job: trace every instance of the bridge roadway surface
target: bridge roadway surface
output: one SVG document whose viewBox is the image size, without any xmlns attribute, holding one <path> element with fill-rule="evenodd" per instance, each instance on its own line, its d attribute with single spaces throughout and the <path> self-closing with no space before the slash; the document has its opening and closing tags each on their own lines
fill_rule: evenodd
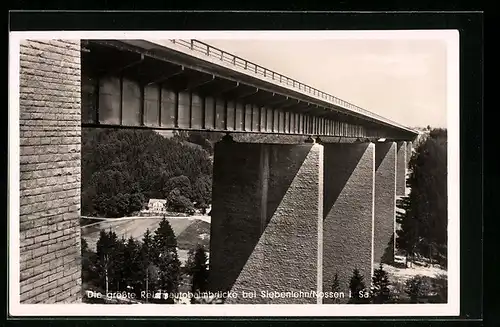
<svg viewBox="0 0 500 327">
<path fill-rule="evenodd" d="M 333 143 L 351 138 L 372 141 L 382 138 L 393 140 L 412 140 L 419 133 L 395 122 L 295 80 L 196 40 L 167 40 L 161 41 L 139 40 L 91 40 L 83 42 L 82 55 L 82 86 L 90 95 L 82 97 L 82 126 L 149 128 L 158 129 L 181 129 L 210 131 L 330 136 Z"/>
</svg>

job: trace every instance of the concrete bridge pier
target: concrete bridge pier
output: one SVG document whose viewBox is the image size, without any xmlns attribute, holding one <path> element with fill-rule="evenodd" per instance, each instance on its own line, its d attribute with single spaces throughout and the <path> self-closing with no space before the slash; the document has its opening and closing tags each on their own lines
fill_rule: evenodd
<svg viewBox="0 0 500 327">
<path fill-rule="evenodd" d="M 394 260 L 395 240 L 396 188 L 396 171 L 397 145 L 394 141 L 385 143 L 376 143 L 375 148 L 375 210 L 374 233 L 374 264 L 376 268 L 381 263 L 389 263 Z"/>
<path fill-rule="evenodd" d="M 406 155 L 407 167 L 409 167 L 409 163 L 412 156 L 413 146 L 412 141 L 408 141 L 406 142 L 407 148 Z"/>
<path fill-rule="evenodd" d="M 340 286 L 339 292 L 349 293 L 349 281 L 355 267 L 359 270 L 369 286 L 373 269 L 373 255 L 375 180 L 375 143 L 343 144 L 308 144 L 292 145 L 219 142 L 215 149 L 210 267 L 210 288 L 215 291 L 233 291 L 238 293 L 258 291 L 255 298 L 228 299 L 225 303 L 329 303 L 333 301 L 313 297 L 262 299 L 260 291 L 276 291 L 331 292 L 334 275 L 338 275 Z"/>
<path fill-rule="evenodd" d="M 225 303 L 317 303 L 316 297 L 284 298 L 275 298 L 261 297 L 260 291 L 278 292 L 289 291 L 321 291 L 322 262 L 323 184 L 323 144 L 307 144 L 295 145 L 238 143 L 222 141 L 216 144 L 215 151 L 213 182 L 213 204 L 211 230 L 210 261 L 210 288 L 215 291 L 231 291 L 239 293 L 237 299 L 227 299 Z M 256 291 L 258 296 L 251 298 L 241 298 L 243 291 L 250 292 Z"/>
<path fill-rule="evenodd" d="M 408 161 L 407 160 L 407 145 L 405 141 L 397 142 L 397 148 L 396 171 L 396 196 L 404 196 L 406 189 L 406 170 Z"/>
<path fill-rule="evenodd" d="M 325 144 L 324 210 L 323 235 L 323 291 L 331 292 L 335 273 L 340 284 L 337 292 L 342 292 L 347 296 L 339 302 L 348 302 L 349 282 L 355 268 L 363 275 L 366 285 L 370 284 L 373 268 L 373 242 L 375 182 L 375 143 L 361 143 L 357 144 Z M 334 303 L 332 298 L 325 298 L 323 303 Z"/>
</svg>

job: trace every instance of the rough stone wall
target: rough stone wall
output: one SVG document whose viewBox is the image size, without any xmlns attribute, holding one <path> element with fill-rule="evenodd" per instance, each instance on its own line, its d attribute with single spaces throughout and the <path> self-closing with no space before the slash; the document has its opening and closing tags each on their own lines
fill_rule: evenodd
<svg viewBox="0 0 500 327">
<path fill-rule="evenodd" d="M 339 302 L 348 302 L 349 281 L 356 267 L 367 282 L 371 280 L 373 266 L 373 231 L 374 209 L 374 188 L 375 146 L 372 142 L 362 144 L 326 144 L 324 149 L 325 165 L 324 192 L 323 253 L 323 290 L 331 291 L 334 277 L 337 272 L 340 285 L 339 292 L 343 292 L 347 296 Z M 333 299 L 324 298 L 323 303 L 334 303 Z"/>
<path fill-rule="evenodd" d="M 21 303 L 39 303 L 76 302 L 81 300 L 80 230 L 79 224 L 80 210 L 80 151 L 81 147 L 80 100 L 80 41 L 55 40 L 45 41 L 27 40 L 20 43 L 20 297 Z"/>
<path fill-rule="evenodd" d="M 262 298 L 259 291 L 300 291 L 309 292 L 318 290 L 318 280 L 321 275 L 321 262 L 318 262 L 318 248 L 322 226 L 322 185 L 323 145 L 292 145 L 246 144 L 236 143 L 230 144 L 218 143 L 215 150 L 212 227 L 211 244 L 211 278 L 213 287 L 223 279 L 229 277 L 232 281 L 222 281 L 226 289 L 229 283 L 232 290 L 241 296 L 236 299 L 227 300 L 226 303 L 317 303 L 316 297 L 286 298 Z M 242 291 L 250 292 L 257 291 L 255 298 L 241 298 Z M 267 156 L 267 160 L 262 160 L 262 156 Z M 221 249 L 223 254 L 217 254 Z"/>
<path fill-rule="evenodd" d="M 407 147 L 406 142 L 397 142 L 397 148 L 396 171 L 396 196 L 404 196 L 406 188 L 406 177 L 407 157 L 406 159 L 407 153 Z"/>
<path fill-rule="evenodd" d="M 374 264 L 375 266 L 382 262 L 391 262 L 394 258 L 394 242 L 396 199 L 396 142 L 389 142 L 387 143 L 376 143 L 375 148 L 375 210 L 374 233 Z"/>
</svg>

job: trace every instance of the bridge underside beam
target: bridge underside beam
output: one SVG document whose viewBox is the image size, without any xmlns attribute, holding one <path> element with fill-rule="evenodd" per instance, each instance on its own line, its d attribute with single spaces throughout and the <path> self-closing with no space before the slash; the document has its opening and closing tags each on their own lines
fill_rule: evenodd
<svg viewBox="0 0 500 327">
<path fill-rule="evenodd" d="M 178 63 L 161 60 L 101 43 L 88 43 L 86 52 L 82 52 L 82 127 L 139 127 L 155 129 L 179 129 L 229 132 L 271 133 L 280 134 L 334 136 L 347 138 L 394 137 L 407 140 L 408 136 L 383 127 L 373 128 L 368 122 L 340 113 L 336 110 L 236 80 L 188 67 Z"/>
</svg>

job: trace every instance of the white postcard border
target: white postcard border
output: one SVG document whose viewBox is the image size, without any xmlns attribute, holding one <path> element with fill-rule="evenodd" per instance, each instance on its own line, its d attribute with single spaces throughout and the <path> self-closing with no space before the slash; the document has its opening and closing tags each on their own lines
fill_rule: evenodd
<svg viewBox="0 0 500 327">
<path fill-rule="evenodd" d="M 459 167 L 460 154 L 459 133 L 459 32 L 455 30 L 372 30 L 370 31 L 64 31 L 10 32 L 9 37 L 9 119 L 8 123 L 9 135 L 8 139 L 9 155 L 8 197 L 9 237 L 7 238 L 9 251 L 9 314 L 15 316 L 179 316 L 191 317 L 198 316 L 332 316 L 395 316 L 459 316 L 460 296 L 460 241 L 460 211 L 459 189 L 460 184 Z M 264 40 L 281 39 L 407 39 L 444 40 L 447 45 L 447 95 L 448 151 L 448 302 L 444 304 L 377 304 L 295 305 L 200 305 L 184 305 L 150 304 L 146 305 L 78 304 L 20 304 L 19 261 L 19 132 L 19 41 L 24 39 L 141 39 L 229 39 Z"/>
</svg>

